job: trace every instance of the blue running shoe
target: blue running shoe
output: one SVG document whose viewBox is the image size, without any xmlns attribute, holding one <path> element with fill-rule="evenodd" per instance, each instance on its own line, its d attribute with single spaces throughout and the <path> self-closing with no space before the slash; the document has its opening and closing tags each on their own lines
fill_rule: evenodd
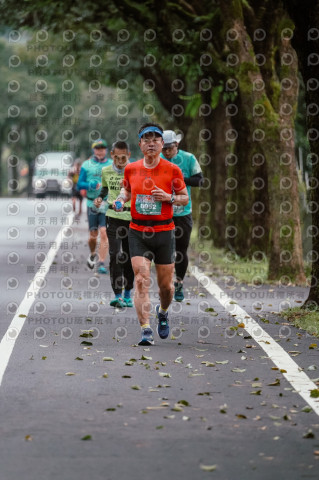
<svg viewBox="0 0 319 480">
<path fill-rule="evenodd" d="M 131 298 L 125 297 L 124 296 L 123 301 L 126 307 L 133 307 L 133 302 Z"/>
<path fill-rule="evenodd" d="M 180 302 L 181 302 L 184 300 L 183 285 L 182 283 L 175 282 L 174 285 L 175 289 L 174 296 L 175 301 Z"/>
<path fill-rule="evenodd" d="M 154 345 L 154 342 L 153 333 L 152 329 L 147 327 L 142 330 L 141 339 L 138 345 L 143 346 L 147 346 Z"/>
<path fill-rule="evenodd" d="M 110 301 L 110 306 L 118 308 L 125 308 L 126 305 L 121 297 L 115 297 L 114 299 Z"/>
<path fill-rule="evenodd" d="M 157 332 L 161 339 L 166 339 L 169 335 L 168 313 L 165 314 L 159 313 L 160 306 L 158 303 L 155 308 L 156 313 L 158 320 Z"/>
<path fill-rule="evenodd" d="M 102 265 L 99 265 L 98 269 L 98 273 L 103 274 L 107 274 L 108 272 L 108 271 L 105 266 L 106 265 L 100 264 Z"/>
</svg>

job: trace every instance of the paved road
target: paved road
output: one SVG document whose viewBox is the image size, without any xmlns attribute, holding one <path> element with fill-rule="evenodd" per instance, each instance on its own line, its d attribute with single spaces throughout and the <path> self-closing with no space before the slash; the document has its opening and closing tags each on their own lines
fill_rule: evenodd
<svg viewBox="0 0 319 480">
<path fill-rule="evenodd" d="M 71 225 L 66 225 L 71 203 L 61 200 L 1 199 L 4 223 L 0 233 L 2 271 L 0 300 L 3 314 L 0 326 L 0 337 L 5 345 L 15 344 L 0 386 L 0 480 L 75 479 L 109 480 L 146 478 L 193 480 L 211 478 L 232 480 L 288 478 L 292 480 L 318 478 L 319 416 L 294 389 L 263 349 L 263 344 L 254 340 L 246 330 L 240 327 L 231 309 L 227 309 L 191 274 L 186 280 L 187 300 L 182 304 L 172 303 L 170 316 L 173 337 L 165 341 L 158 339 L 154 348 L 136 347 L 140 332 L 134 309 L 114 310 L 108 305 L 111 294 L 109 276 L 93 274 L 86 266 L 87 248 L 87 225 L 85 215 Z M 308 348 L 317 340 L 286 324 L 276 313 L 289 302 L 293 306 L 306 299 L 307 289 L 264 285 L 258 288 L 237 284 L 230 276 L 212 278 L 235 303 L 243 308 L 289 355 L 312 380 L 319 377 L 318 347 Z M 65 230 L 61 245 L 47 274 L 42 266 L 50 249 L 61 237 L 60 228 Z M 17 313 L 22 326 L 13 328 L 9 325 Z M 40 280 L 37 287 L 32 281 L 39 267 Z M 156 304 L 156 287 L 154 283 L 151 303 Z M 0 364 L 5 362 L 5 354 L 0 351 Z M 28 311 L 18 310 L 21 303 Z"/>
</svg>

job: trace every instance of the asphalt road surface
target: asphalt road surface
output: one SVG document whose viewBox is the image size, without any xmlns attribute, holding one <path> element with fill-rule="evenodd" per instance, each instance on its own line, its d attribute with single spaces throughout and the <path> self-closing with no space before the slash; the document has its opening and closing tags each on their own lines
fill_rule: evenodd
<svg viewBox="0 0 319 480">
<path fill-rule="evenodd" d="M 319 399 L 310 397 L 310 390 L 317 388 L 319 369 L 317 339 L 285 323 L 277 312 L 289 305 L 296 306 L 306 299 L 307 289 L 266 285 L 256 287 L 239 284 L 229 274 L 213 277 L 203 262 L 204 256 L 192 258 L 192 267 L 185 281 L 186 300 L 181 304 L 174 302 L 170 310 L 171 336 L 165 341 L 155 335 L 155 347 L 137 347 L 140 331 L 134 308 L 119 310 L 108 306 L 112 296 L 109 275 L 98 275 L 85 265 L 88 254 L 86 213 L 72 221 L 71 202 L 61 199 L 0 199 L 4 222 L 0 232 L 2 273 L 1 277 L 0 368 L 0 480 L 82 480 L 175 479 L 192 480 L 214 478 L 221 480 L 318 479 L 319 457 Z M 155 281 L 151 287 L 153 308 L 157 302 L 157 289 Z M 152 326 L 156 325 L 153 309 Z"/>
</svg>

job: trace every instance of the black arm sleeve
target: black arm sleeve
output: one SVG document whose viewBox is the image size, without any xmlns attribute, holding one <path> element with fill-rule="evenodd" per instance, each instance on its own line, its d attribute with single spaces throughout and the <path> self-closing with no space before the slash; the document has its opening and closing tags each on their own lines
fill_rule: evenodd
<svg viewBox="0 0 319 480">
<path fill-rule="evenodd" d="M 192 177 L 184 178 L 185 184 L 190 186 L 195 187 L 201 186 L 203 178 L 203 175 L 200 171 L 200 173 L 190 176 Z"/>
<path fill-rule="evenodd" d="M 99 197 L 103 199 L 102 200 L 107 196 L 108 192 L 108 188 L 109 187 L 105 186 L 103 188 L 102 186 L 101 193 L 100 191 Z"/>
</svg>

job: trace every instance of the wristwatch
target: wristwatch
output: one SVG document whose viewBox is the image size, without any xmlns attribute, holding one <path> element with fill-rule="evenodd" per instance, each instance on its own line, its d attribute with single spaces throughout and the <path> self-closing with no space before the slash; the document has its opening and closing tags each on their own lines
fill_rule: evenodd
<svg viewBox="0 0 319 480">
<path fill-rule="evenodd" d="M 172 205 L 175 201 L 175 195 L 173 192 L 171 196 L 170 202 Z"/>
</svg>

